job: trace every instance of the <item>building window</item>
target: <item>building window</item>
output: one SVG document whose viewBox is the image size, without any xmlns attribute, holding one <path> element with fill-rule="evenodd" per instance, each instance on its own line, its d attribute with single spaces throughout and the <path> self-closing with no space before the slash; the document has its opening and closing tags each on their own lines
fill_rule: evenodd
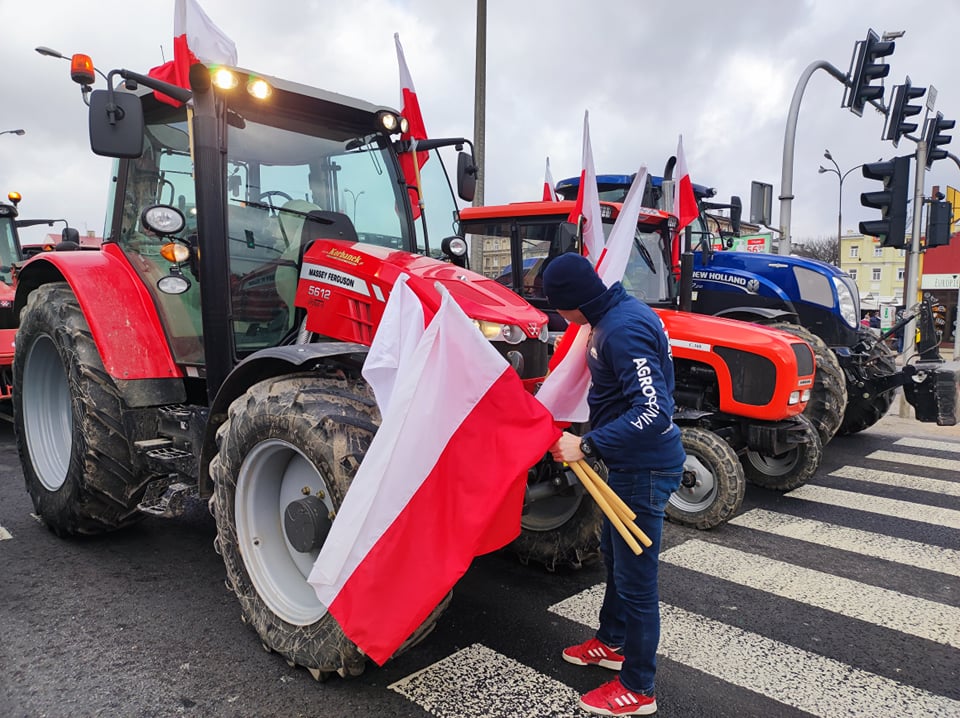
<svg viewBox="0 0 960 718">
<path fill-rule="evenodd" d="M 876 257 L 882 257 L 883 255 L 883 247 L 880 245 L 878 245 L 874 247 L 874 251 L 873 256 Z"/>
<path fill-rule="evenodd" d="M 903 267 L 899 267 L 897 270 L 897 281 L 903 281 L 904 279 L 904 271 L 905 271 Z"/>
<path fill-rule="evenodd" d="M 857 278 L 858 271 L 856 268 L 852 268 L 848 270 L 847 270 L 850 277 L 852 279 L 856 282 Z"/>
<path fill-rule="evenodd" d="M 850 248 L 850 252 L 849 256 L 852 258 L 857 258 L 859 255 L 859 246 L 857 245 L 851 245 Z"/>
<path fill-rule="evenodd" d="M 872 281 L 880 281 L 881 279 L 882 268 L 872 268 Z"/>
<path fill-rule="evenodd" d="M 899 252 L 899 257 L 903 258 L 906 254 L 906 250 L 904 249 L 900 249 Z"/>
</svg>

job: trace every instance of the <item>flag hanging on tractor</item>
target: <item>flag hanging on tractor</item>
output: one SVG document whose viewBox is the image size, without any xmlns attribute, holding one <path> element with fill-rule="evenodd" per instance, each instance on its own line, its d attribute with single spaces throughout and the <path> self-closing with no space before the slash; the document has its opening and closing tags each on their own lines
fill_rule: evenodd
<svg viewBox="0 0 960 718">
<path fill-rule="evenodd" d="M 401 113 L 408 123 L 408 131 L 400 136 L 402 140 L 414 141 L 427 139 L 427 134 L 415 88 L 408 68 L 398 33 L 394 33 L 399 69 L 401 93 Z M 420 217 L 420 194 L 419 171 L 429 158 L 429 152 L 403 152 L 399 157 L 402 171 L 407 185 L 415 189 L 408 190 L 415 220 Z"/>
<path fill-rule="evenodd" d="M 174 27 L 173 60 L 151 69 L 148 74 L 152 77 L 180 87 L 189 89 L 189 67 L 195 63 L 237 65 L 238 59 L 236 45 L 207 15 L 196 0 L 175 0 Z M 157 99 L 176 106 L 181 105 L 178 101 L 160 93 L 156 93 Z"/>
<path fill-rule="evenodd" d="M 308 580 L 348 638 L 376 662 L 382 665 L 442 601 L 476 556 L 501 548 L 518 536 L 527 472 L 561 435 L 550 415 L 522 385 L 519 376 L 485 338 L 444 289 L 440 308 L 410 352 L 399 352 L 398 369 L 382 422 L 347 493 Z M 388 303 L 411 296 L 413 291 L 403 285 L 392 292 Z M 383 323 L 378 331 L 403 332 L 403 325 Z M 392 340 L 389 346 L 406 346 L 403 341 Z"/>
</svg>

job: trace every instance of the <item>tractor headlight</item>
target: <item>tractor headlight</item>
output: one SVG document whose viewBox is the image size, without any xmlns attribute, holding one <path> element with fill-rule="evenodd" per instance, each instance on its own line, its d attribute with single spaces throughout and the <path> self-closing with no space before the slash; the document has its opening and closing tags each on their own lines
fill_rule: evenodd
<svg viewBox="0 0 960 718">
<path fill-rule="evenodd" d="M 791 392 L 788 398 L 788 405 L 797 405 L 800 401 L 801 392 L 798 390 L 796 390 Z"/>
<path fill-rule="evenodd" d="M 504 341 L 510 344 L 518 344 L 525 340 L 525 336 L 523 330 L 518 326 L 515 325 L 503 324 L 481 320 L 474 320 L 474 324 L 479 328 L 484 337 L 490 341 Z"/>
<path fill-rule="evenodd" d="M 272 93 L 272 89 L 271 85 L 261 78 L 250 78 L 247 84 L 247 92 L 253 97 L 259 100 L 264 100 L 270 97 Z"/>
<path fill-rule="evenodd" d="M 239 83 L 239 79 L 236 73 L 226 68 L 221 67 L 213 71 L 212 76 L 212 83 L 217 87 L 224 90 L 231 90 L 237 87 Z"/>
<path fill-rule="evenodd" d="M 811 390 L 809 389 L 804 389 L 801 395 L 801 401 L 803 402 L 807 402 L 810 400 L 811 394 Z"/>
<path fill-rule="evenodd" d="M 538 337 L 539 340 L 544 343 L 548 343 L 550 339 L 549 327 L 548 323 L 544 323 L 541 328 Z"/>
<path fill-rule="evenodd" d="M 183 230 L 185 223 L 184 215 L 176 208 L 165 205 L 154 205 L 144 209 L 141 215 L 141 223 L 149 230 L 161 236 L 176 234 Z"/>
<path fill-rule="evenodd" d="M 858 301 L 851 290 L 846 283 L 836 277 L 833 277 L 833 282 L 837 294 L 840 312 L 842 318 L 850 327 L 856 329 L 858 325 Z"/>
</svg>

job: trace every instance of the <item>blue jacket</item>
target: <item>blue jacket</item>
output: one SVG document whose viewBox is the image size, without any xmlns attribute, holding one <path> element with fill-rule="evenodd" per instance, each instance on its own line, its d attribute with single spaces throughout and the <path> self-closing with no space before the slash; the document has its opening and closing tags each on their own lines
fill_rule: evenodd
<svg viewBox="0 0 960 718">
<path fill-rule="evenodd" d="M 683 464 L 685 457 L 679 428 L 672 421 L 674 410 L 674 375 L 669 340 L 661 319 L 650 307 L 631 296 L 617 282 L 597 298 L 581 306 L 580 310 L 589 321 L 593 330 L 587 348 L 587 360 L 592 382 L 588 397 L 591 430 L 586 434 L 596 447 L 605 464 L 612 470 L 627 472 L 674 468 Z"/>
</svg>

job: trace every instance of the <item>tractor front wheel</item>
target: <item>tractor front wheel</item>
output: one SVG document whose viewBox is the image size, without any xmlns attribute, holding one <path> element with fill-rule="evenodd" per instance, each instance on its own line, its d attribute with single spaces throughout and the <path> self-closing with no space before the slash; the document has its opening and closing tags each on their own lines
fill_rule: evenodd
<svg viewBox="0 0 960 718">
<path fill-rule="evenodd" d="M 218 429 L 218 451 L 209 468 L 214 481 L 213 508 L 217 526 L 217 545 L 225 564 L 228 582 L 240 600 L 243 620 L 257 632 L 265 649 L 278 652 L 289 662 L 306 667 L 320 681 L 335 673 L 344 677 L 363 673 L 367 659 L 345 634 L 307 581 L 322 546 L 322 538 L 306 546 L 287 534 L 284 517 L 288 506 L 309 496 L 319 517 L 335 516 L 376 431 L 379 415 L 367 387 L 361 380 L 315 374 L 270 378 L 255 385 L 231 404 L 227 421 Z M 449 602 L 449 594 L 399 650 L 397 655 L 426 637 Z"/>
<path fill-rule="evenodd" d="M 822 447 L 826 445 L 840 429 L 848 399 L 848 392 L 844 373 L 835 354 L 823 340 L 801 325 L 789 323 L 775 323 L 772 327 L 792 334 L 807 342 L 814 353 L 815 365 L 815 376 L 810 398 L 803 413 L 812 423 L 819 434 Z"/>
<path fill-rule="evenodd" d="M 780 454 L 765 454 L 748 449 L 742 460 L 747 480 L 754 485 L 779 491 L 787 491 L 800 487 L 810 479 L 819 467 L 822 456 L 822 447 L 819 435 L 810 421 L 802 414 L 795 418 L 802 422 L 803 440 L 790 449 Z"/>
<path fill-rule="evenodd" d="M 149 476 L 136 468 L 131 444 L 122 419 L 127 408 L 112 378 L 107 374 L 85 318 L 74 294 L 66 283 L 50 283 L 32 291 L 21 314 L 16 340 L 13 377 L 14 430 L 27 489 L 40 518 L 56 535 L 99 534 L 129 525 L 143 517 L 136 508 L 144 493 Z"/>
<path fill-rule="evenodd" d="M 745 491 L 745 480 L 743 468 L 731 446 L 711 431 L 694 427 L 682 427 L 681 434 L 686 457 L 681 485 L 671 496 L 665 509 L 667 518 L 673 522 L 699 529 L 710 529 L 725 522 L 735 515 L 741 506 Z"/>
</svg>

